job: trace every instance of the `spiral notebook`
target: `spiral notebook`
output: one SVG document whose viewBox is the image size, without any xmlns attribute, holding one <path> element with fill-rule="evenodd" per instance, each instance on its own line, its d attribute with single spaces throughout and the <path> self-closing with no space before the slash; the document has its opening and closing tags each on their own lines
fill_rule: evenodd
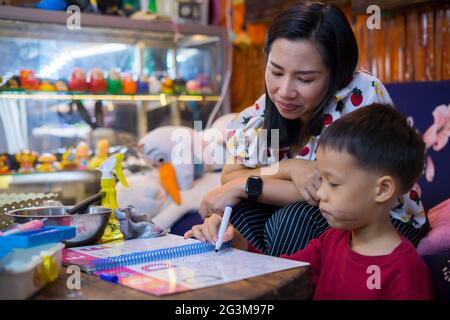
<svg viewBox="0 0 450 320">
<path fill-rule="evenodd" d="M 117 243 L 106 244 L 64 249 L 63 254 L 63 265 L 78 265 L 82 270 L 99 275 L 116 275 L 119 284 L 141 291 L 157 295 L 164 295 L 224 284 L 270 273 L 304 266 L 309 264 L 302 262 L 251 253 L 232 248 L 230 243 L 225 243 L 218 254 L 214 252 L 214 246 L 209 243 L 191 239 L 186 240 L 179 236 L 169 234 L 161 237 L 145 239 L 135 239 Z"/>
</svg>

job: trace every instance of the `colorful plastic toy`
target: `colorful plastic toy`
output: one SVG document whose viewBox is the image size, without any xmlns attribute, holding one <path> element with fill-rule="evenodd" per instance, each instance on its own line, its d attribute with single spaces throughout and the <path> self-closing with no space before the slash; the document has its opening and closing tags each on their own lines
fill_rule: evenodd
<svg viewBox="0 0 450 320">
<path fill-rule="evenodd" d="M 175 94 L 182 94 L 186 93 L 186 81 L 182 79 L 178 78 L 173 81 L 173 89 Z"/>
<path fill-rule="evenodd" d="M 108 140 L 104 139 L 98 141 L 96 148 L 96 154 L 89 162 L 89 169 L 94 170 L 98 167 L 99 167 L 101 163 L 107 159 L 109 155 L 109 144 Z"/>
<path fill-rule="evenodd" d="M 98 68 L 91 69 L 89 88 L 91 92 L 98 93 L 102 93 L 106 91 L 107 84 L 102 70 Z"/>
<path fill-rule="evenodd" d="M 114 94 L 118 94 L 122 93 L 122 82 L 120 77 L 120 73 L 114 70 L 110 70 L 109 75 L 107 81 L 107 91 L 110 93 Z"/>
<path fill-rule="evenodd" d="M 36 167 L 36 171 L 41 172 L 55 172 L 61 170 L 61 167 L 59 162 L 57 162 L 57 159 L 55 155 L 50 153 L 43 153 L 38 157 L 38 161 L 39 163 Z"/>
<path fill-rule="evenodd" d="M 161 92 L 161 82 L 154 76 L 152 76 L 148 78 L 149 89 L 149 93 L 152 94 L 160 94 Z"/>
<path fill-rule="evenodd" d="M 141 76 L 137 82 L 137 92 L 140 93 L 148 93 L 149 91 L 149 85 L 147 77 L 145 75 L 141 75 Z"/>
<path fill-rule="evenodd" d="M 20 77 L 18 76 L 13 76 L 12 78 L 8 79 L 5 83 L 1 88 L 3 90 L 16 90 L 20 88 Z"/>
<path fill-rule="evenodd" d="M 2 155 L 0 155 L 0 174 L 7 174 L 11 173 L 8 163 L 8 156 L 4 154 Z"/>
<path fill-rule="evenodd" d="M 78 169 L 83 171 L 88 169 L 89 159 L 89 149 L 88 145 L 84 142 L 83 141 L 78 144 L 78 145 L 76 149 L 76 157 L 75 161 L 78 165 Z"/>
<path fill-rule="evenodd" d="M 76 170 L 78 166 L 77 162 L 76 161 L 76 153 L 72 146 L 68 146 L 70 147 L 66 147 L 66 149 L 62 156 L 62 169 L 65 170 Z"/>
<path fill-rule="evenodd" d="M 189 95 L 190 94 L 199 94 L 200 92 L 201 87 L 199 82 L 196 80 L 189 80 L 186 84 L 186 89 Z"/>
<path fill-rule="evenodd" d="M 137 91 L 137 84 L 133 79 L 132 75 L 128 74 L 124 76 L 122 80 L 122 92 L 125 94 L 135 94 Z"/>
<path fill-rule="evenodd" d="M 72 91 L 87 91 L 88 87 L 88 85 L 86 79 L 86 75 L 85 71 L 81 68 L 75 68 L 72 73 L 69 83 L 69 89 Z"/>
<path fill-rule="evenodd" d="M 27 70 L 20 70 L 20 83 L 22 88 L 26 90 L 38 90 L 39 88 L 39 80 L 37 79 L 33 70 L 29 70 L 25 69 Z"/>
<path fill-rule="evenodd" d="M 40 85 L 39 88 L 40 91 L 54 91 L 56 90 L 55 86 L 48 81 L 47 80 L 43 80 Z"/>
<path fill-rule="evenodd" d="M 161 89 L 164 94 L 173 94 L 174 92 L 173 86 L 173 82 L 169 77 L 168 79 L 167 77 L 163 79 L 162 84 L 162 89 Z"/>
<path fill-rule="evenodd" d="M 59 80 L 54 83 L 55 89 L 56 91 L 60 91 L 63 92 L 68 91 L 68 87 L 66 83 L 67 82 L 61 81 L 63 80 Z"/>
<path fill-rule="evenodd" d="M 200 88 L 200 92 L 203 94 L 210 94 L 214 91 L 213 90 L 208 77 L 204 74 L 201 74 L 197 76 L 197 81 L 199 82 Z"/>
<path fill-rule="evenodd" d="M 27 150 L 23 151 L 15 154 L 16 161 L 19 163 L 19 173 L 30 173 L 35 171 L 33 165 L 36 160 L 37 156 L 35 152 Z"/>
</svg>

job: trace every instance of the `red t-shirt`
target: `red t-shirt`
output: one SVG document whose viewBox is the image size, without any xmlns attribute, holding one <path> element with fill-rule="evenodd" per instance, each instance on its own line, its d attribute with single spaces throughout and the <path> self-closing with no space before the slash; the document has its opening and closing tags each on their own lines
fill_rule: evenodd
<svg viewBox="0 0 450 320">
<path fill-rule="evenodd" d="M 281 255 L 282 258 L 304 261 L 311 263 L 312 280 L 315 287 L 314 300 L 329 299 L 368 299 L 372 300 L 383 299 L 389 300 L 394 299 L 432 299 L 432 292 L 431 279 L 427 268 L 414 247 L 406 238 L 402 237 L 401 242 L 390 254 L 381 256 L 364 256 L 353 251 L 350 247 L 350 232 L 338 230 L 332 228 L 323 233 L 318 239 L 312 239 L 306 248 L 291 255 Z"/>
</svg>

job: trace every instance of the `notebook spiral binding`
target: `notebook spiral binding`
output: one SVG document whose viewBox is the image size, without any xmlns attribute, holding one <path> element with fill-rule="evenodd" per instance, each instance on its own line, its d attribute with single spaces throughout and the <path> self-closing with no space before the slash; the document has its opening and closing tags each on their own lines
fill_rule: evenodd
<svg viewBox="0 0 450 320">
<path fill-rule="evenodd" d="M 94 272 L 111 269 L 114 269 L 126 266 L 153 262 L 178 258 L 214 251 L 215 247 L 214 245 L 208 242 L 197 243 L 168 248 L 139 252 L 116 256 L 103 259 L 98 259 L 91 261 Z M 231 248 L 231 242 L 226 242 L 222 244 L 222 249 Z"/>
</svg>

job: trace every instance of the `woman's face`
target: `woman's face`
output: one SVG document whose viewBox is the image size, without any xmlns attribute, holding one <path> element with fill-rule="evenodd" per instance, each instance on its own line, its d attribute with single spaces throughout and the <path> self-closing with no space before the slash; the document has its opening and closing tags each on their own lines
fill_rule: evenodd
<svg viewBox="0 0 450 320">
<path fill-rule="evenodd" d="M 282 117 L 292 120 L 297 119 L 306 120 L 323 99 L 327 91 L 330 79 L 330 74 L 325 66 L 319 53 L 315 46 L 309 40 L 298 40 L 294 41 L 281 38 L 276 40 L 272 43 L 265 72 L 265 79 L 268 93 Z"/>
</svg>

